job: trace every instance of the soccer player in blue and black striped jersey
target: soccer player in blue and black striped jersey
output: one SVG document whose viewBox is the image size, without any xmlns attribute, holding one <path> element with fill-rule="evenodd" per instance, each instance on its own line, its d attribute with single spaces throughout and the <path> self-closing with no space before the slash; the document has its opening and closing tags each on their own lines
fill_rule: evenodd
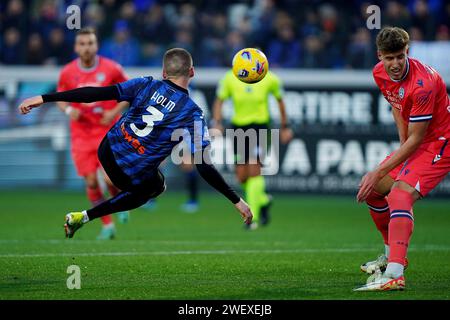
<svg viewBox="0 0 450 320">
<path fill-rule="evenodd" d="M 189 142 L 191 152 L 194 156 L 195 165 L 200 174 L 208 183 L 227 197 L 235 206 L 248 225 L 253 217 L 250 209 L 243 199 L 238 196 L 225 181 L 211 163 L 210 156 L 210 143 L 208 131 L 202 111 L 190 98 L 187 89 L 189 83 L 194 74 L 193 60 L 189 52 L 178 47 L 167 51 L 163 59 L 163 81 L 149 77 L 137 78 L 111 86 L 103 87 L 86 87 L 34 97 L 25 100 L 19 107 L 20 113 L 25 114 L 44 103 L 56 101 L 75 102 L 89 102 L 109 100 L 126 101 L 130 103 L 129 109 L 105 136 L 98 150 L 98 158 L 112 182 L 123 192 L 93 208 L 79 212 L 72 212 L 66 215 L 65 232 L 67 237 L 72 238 L 75 232 L 87 222 L 105 215 L 137 208 L 161 194 L 166 188 L 163 175 L 158 168 L 161 162 L 171 153 L 173 148 L 183 139 Z"/>
</svg>

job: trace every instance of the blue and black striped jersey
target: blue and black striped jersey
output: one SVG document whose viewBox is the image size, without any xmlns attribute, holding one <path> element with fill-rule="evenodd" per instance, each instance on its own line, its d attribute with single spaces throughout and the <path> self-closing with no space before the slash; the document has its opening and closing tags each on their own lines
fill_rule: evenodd
<svg viewBox="0 0 450 320">
<path fill-rule="evenodd" d="M 209 134 L 202 110 L 192 101 L 186 90 L 167 80 L 160 81 L 149 77 L 142 77 L 133 79 L 116 85 L 120 95 L 119 101 L 127 101 L 131 103 L 129 109 L 107 134 L 116 161 L 119 166 L 132 180 L 133 184 L 138 184 L 154 175 L 155 170 L 181 140 L 185 140 L 188 144 L 192 153 L 202 149 L 210 144 Z"/>
</svg>

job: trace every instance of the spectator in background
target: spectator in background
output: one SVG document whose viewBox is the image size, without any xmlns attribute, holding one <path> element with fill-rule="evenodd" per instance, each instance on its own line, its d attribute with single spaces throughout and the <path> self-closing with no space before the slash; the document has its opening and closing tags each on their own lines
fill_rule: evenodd
<svg viewBox="0 0 450 320">
<path fill-rule="evenodd" d="M 139 16 L 138 28 L 139 30 L 138 35 L 142 41 L 150 41 L 156 44 L 163 45 L 167 45 L 173 41 L 173 34 L 174 30 L 165 17 L 163 9 L 161 5 L 155 3 L 146 13 Z M 162 58 L 162 54 L 160 59 L 158 64 L 159 65 Z"/>
<path fill-rule="evenodd" d="M 131 37 L 127 22 L 123 20 L 120 20 L 116 22 L 114 30 L 113 38 L 106 40 L 100 50 L 100 54 L 105 56 L 115 61 L 123 66 L 132 66 L 140 64 L 140 48 L 139 44 L 136 39 L 132 35 Z"/>
<path fill-rule="evenodd" d="M 187 3 L 185 4 L 184 4 L 179 7 L 179 11 L 177 19 L 173 22 L 175 26 L 178 30 L 183 29 L 190 31 L 191 33 L 196 31 L 198 28 L 196 18 L 197 13 L 196 8 L 194 5 Z"/>
<path fill-rule="evenodd" d="M 133 3 L 136 9 L 136 11 L 145 12 L 157 5 L 157 0 L 133 0 Z"/>
<path fill-rule="evenodd" d="M 210 67 L 217 67 L 225 65 L 225 44 L 223 39 L 225 39 L 227 34 L 227 20 L 226 16 L 222 13 L 216 13 L 208 20 L 209 24 L 203 26 L 203 31 L 202 40 L 200 44 L 200 62 L 203 66 Z"/>
<path fill-rule="evenodd" d="M 310 9 L 305 12 L 305 19 L 304 23 L 300 24 L 299 30 L 299 34 L 300 34 L 302 38 L 304 38 L 310 35 L 317 35 L 320 33 L 320 29 L 318 17 L 317 13 L 314 10 Z"/>
<path fill-rule="evenodd" d="M 444 9 L 445 3 L 446 1 L 448 4 L 448 1 L 442 0 L 426 0 L 426 3 L 428 8 L 431 15 L 435 16 L 439 16 L 439 15 L 442 11 Z M 407 9 L 409 12 L 413 12 L 417 0 L 407 0 L 407 4 L 406 5 Z"/>
<path fill-rule="evenodd" d="M 225 63 L 225 53 L 224 42 L 219 40 L 220 39 L 209 37 L 211 38 L 206 38 L 202 40 L 200 45 L 200 49 L 197 55 L 200 59 L 199 60 L 201 65 L 205 67 L 222 67 Z"/>
<path fill-rule="evenodd" d="M 273 40 L 269 44 L 267 52 L 271 67 L 288 68 L 296 68 L 300 66 L 301 56 L 301 52 L 300 43 L 295 36 L 294 30 L 291 25 L 287 25 L 277 29 L 277 37 Z"/>
<path fill-rule="evenodd" d="M 21 41 L 21 35 L 18 29 L 11 27 L 4 32 L 3 39 L 2 48 L 0 51 L 0 59 L 1 63 L 9 65 L 15 65 L 23 63 L 22 59 L 22 55 L 23 49 Z"/>
<path fill-rule="evenodd" d="M 397 1 L 389 1 L 384 9 L 381 10 L 382 17 L 381 20 L 383 25 L 390 26 L 394 26 L 402 28 L 406 30 L 410 28 L 411 22 L 409 14 L 405 6 Z"/>
<path fill-rule="evenodd" d="M 104 15 L 103 27 L 99 30 L 98 29 L 99 34 L 99 38 L 104 39 L 110 38 L 112 35 L 112 31 L 113 33 L 115 23 L 118 19 L 117 7 L 118 5 L 116 0 L 103 0 L 102 3 L 101 7 Z"/>
<path fill-rule="evenodd" d="M 106 29 L 105 17 L 105 13 L 103 8 L 104 7 L 96 3 L 90 3 L 86 8 L 83 14 L 83 26 L 88 26 L 95 29 L 97 34 L 104 36 L 109 33 L 107 32 L 113 29 Z"/>
<path fill-rule="evenodd" d="M 412 26 L 420 29 L 426 41 L 430 41 L 434 39 L 436 32 L 436 21 L 434 17 L 430 13 L 428 5 L 426 1 L 422 0 L 416 0 L 412 14 Z"/>
<path fill-rule="evenodd" d="M 36 19 L 33 24 L 33 31 L 38 32 L 42 35 L 45 40 L 47 39 L 52 29 L 57 28 L 59 23 L 58 18 L 58 9 L 56 1 L 49 0 L 45 0 L 38 8 L 38 15 Z"/>
<path fill-rule="evenodd" d="M 322 68 L 327 65 L 327 62 L 322 42 L 319 36 L 315 35 L 308 35 L 304 41 L 304 49 L 302 67 L 307 68 Z"/>
<path fill-rule="evenodd" d="M 408 34 L 409 32 L 411 42 L 418 41 L 424 41 L 424 37 L 422 32 L 421 29 L 420 29 L 416 27 L 412 27 L 408 30 Z"/>
<path fill-rule="evenodd" d="M 147 43 L 143 43 L 142 54 L 142 65 L 150 67 L 153 67 L 160 66 L 165 50 L 166 52 L 165 47 L 155 42 L 145 42 Z"/>
<path fill-rule="evenodd" d="M 46 48 L 44 47 L 42 38 L 40 34 L 38 33 L 32 33 L 29 37 L 26 51 L 25 56 L 25 63 L 29 65 L 40 65 L 44 63 L 46 56 Z"/>
<path fill-rule="evenodd" d="M 235 30 L 234 30 L 227 34 L 225 49 L 226 47 L 225 60 L 225 66 L 230 67 L 231 65 L 232 60 L 235 54 L 240 50 L 246 46 L 246 44 L 243 37 L 241 33 Z"/>
<path fill-rule="evenodd" d="M 278 11 L 274 22 L 273 29 L 273 34 L 269 43 L 266 49 L 267 53 L 270 55 L 271 49 L 276 50 L 275 54 L 278 58 L 274 57 L 277 61 L 275 63 L 278 67 L 282 67 L 281 63 L 286 66 L 296 67 L 294 66 L 299 64 L 295 62 L 300 60 L 300 43 L 296 37 L 296 33 L 294 29 L 294 20 L 287 12 L 283 11 Z M 283 50 L 295 50 L 292 54 L 292 56 L 289 56 L 289 51 L 285 52 Z M 280 59 L 280 55 L 286 55 Z M 280 48 L 282 51 L 279 51 Z"/>
<path fill-rule="evenodd" d="M 370 34 L 367 28 L 362 27 L 358 29 L 356 33 L 352 37 L 352 39 L 348 49 L 347 58 L 347 62 L 349 67 L 356 69 L 369 69 L 374 66 L 376 63 L 372 42 L 373 44 Z"/>
<path fill-rule="evenodd" d="M 243 3 L 233 3 L 235 4 L 231 4 L 226 8 L 224 9 L 224 13 L 226 10 L 228 22 L 227 20 L 229 30 L 236 30 L 239 26 L 242 21 L 249 15 L 249 7 L 247 4 Z"/>
<path fill-rule="evenodd" d="M 138 22 L 138 16 L 136 10 L 136 8 L 133 2 L 134 1 L 126 1 L 120 7 L 118 20 L 122 20 L 126 22 L 129 31 L 131 35 L 135 36 L 139 33 Z"/>
<path fill-rule="evenodd" d="M 191 31 L 182 29 L 175 32 L 175 41 L 169 45 L 169 48 L 181 48 L 185 49 L 189 52 L 195 56 L 196 56 L 196 52 L 194 47 L 193 38 Z"/>
<path fill-rule="evenodd" d="M 262 0 L 258 1 L 255 1 L 253 8 L 250 9 L 251 20 L 252 30 L 254 31 L 252 36 L 255 44 L 261 48 L 265 48 L 270 40 L 272 29 L 276 15 L 276 9 L 274 0 Z"/>
<path fill-rule="evenodd" d="M 450 41 L 450 34 L 449 29 L 447 26 L 443 25 L 442 25 L 438 28 L 437 32 L 435 41 Z"/>
<path fill-rule="evenodd" d="M 443 25 L 450 29 L 450 2 L 447 2 L 443 10 L 442 9 L 441 17 L 439 25 Z"/>
<path fill-rule="evenodd" d="M 326 67 L 339 68 L 344 66 L 344 47 L 346 47 L 348 43 L 348 36 L 350 32 L 346 26 L 346 20 L 344 16 L 345 12 L 344 11 L 338 12 L 336 8 L 330 4 L 326 3 L 318 7 L 319 18 L 321 29 L 320 39 L 323 43 L 324 49 L 327 54 L 326 65 L 322 65 L 322 67 Z"/>
<path fill-rule="evenodd" d="M 240 33 L 246 44 L 249 44 L 246 46 L 258 46 L 257 39 L 254 28 L 251 22 L 251 18 L 250 15 L 245 15 L 238 24 L 235 30 L 236 31 Z"/>
<path fill-rule="evenodd" d="M 187 3 L 180 5 L 177 11 L 173 13 L 175 18 L 170 20 L 169 21 L 174 29 L 174 40 L 169 44 L 168 48 L 180 47 L 185 49 L 191 53 L 193 57 L 194 61 L 199 61 L 198 52 L 200 50 L 196 50 L 198 46 L 195 42 L 196 41 L 195 37 L 196 33 L 200 33 L 201 28 L 199 28 L 197 18 L 197 14 L 196 7 L 192 4 Z"/>
<path fill-rule="evenodd" d="M 57 65 L 63 65 L 69 62 L 72 56 L 72 50 L 71 46 L 67 43 L 65 38 L 65 34 L 62 28 L 55 28 L 50 32 L 48 42 L 46 43 L 47 53 L 47 58 L 45 61 L 46 64 Z"/>
<path fill-rule="evenodd" d="M 223 9 L 223 10 L 227 12 L 227 20 L 229 32 L 233 31 L 237 31 L 241 34 L 244 39 L 250 39 L 253 37 L 252 32 L 254 32 L 256 28 L 254 18 L 252 14 L 251 10 L 248 4 L 242 3 L 236 3 Z"/>
<path fill-rule="evenodd" d="M 411 31 L 413 39 L 428 41 L 445 41 L 450 23 L 450 2 L 441 0 L 390 0 L 385 4 L 381 1 L 358 0 L 348 1 L 327 1 L 317 0 L 305 1 L 285 0 L 281 1 L 271 0 L 232 1 L 214 0 L 189 2 L 184 1 L 132 0 L 73 1 L 67 0 L 6 0 L 0 2 L 0 29 L 4 41 L 8 29 L 13 28 L 19 33 L 19 43 L 15 43 L 16 33 L 9 32 L 9 42 L 1 43 L 0 60 L 18 64 L 25 64 L 25 53 L 22 47 L 22 55 L 12 54 L 17 46 L 26 47 L 30 32 L 39 32 L 49 56 L 44 58 L 44 63 L 60 64 L 67 60 L 65 50 L 58 51 L 61 35 L 52 31 L 60 27 L 64 32 L 64 43 L 71 43 L 75 33 L 65 28 L 66 8 L 72 3 L 80 6 L 82 14 L 82 25 L 94 27 L 103 39 L 111 39 L 104 43 L 102 50 L 108 50 L 107 55 L 119 56 L 125 65 L 157 65 L 162 51 L 177 43 L 192 51 L 198 66 L 229 66 L 231 52 L 237 48 L 226 47 L 227 37 L 232 42 L 242 42 L 242 47 L 258 47 L 267 53 L 274 66 L 289 67 L 298 64 L 321 68 L 350 68 L 354 65 L 358 68 L 366 62 L 348 61 L 362 54 L 364 50 L 358 39 L 363 35 L 358 29 L 365 26 L 368 15 L 366 11 L 368 5 L 377 4 L 381 6 L 382 24 L 399 26 Z M 294 62 L 278 57 L 287 50 L 306 52 L 306 42 L 311 47 L 307 57 L 290 54 Z M 289 27 L 279 27 L 289 20 L 295 39 L 288 40 L 292 35 Z M 311 51 L 318 50 L 319 57 L 310 56 Z M 323 51 L 327 53 L 327 60 L 322 57 Z M 373 37 L 376 30 L 368 30 Z M 316 43 L 316 36 L 321 41 L 320 45 Z"/>
<path fill-rule="evenodd" d="M 30 22 L 26 15 L 24 4 L 21 0 L 12 0 L 7 3 L 5 12 L 2 23 L 4 30 L 11 28 L 14 28 L 25 34 L 28 32 L 29 22 Z"/>
</svg>

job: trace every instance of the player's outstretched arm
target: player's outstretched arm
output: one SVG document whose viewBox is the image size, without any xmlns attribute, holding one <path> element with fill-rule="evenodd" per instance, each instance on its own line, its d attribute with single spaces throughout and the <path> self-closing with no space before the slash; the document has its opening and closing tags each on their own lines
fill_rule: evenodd
<svg viewBox="0 0 450 320">
<path fill-rule="evenodd" d="M 32 109 L 38 107 L 44 103 L 42 96 L 35 96 L 25 100 L 20 104 L 18 108 L 20 113 L 22 114 L 26 114 L 30 112 L 31 110 Z"/>
<path fill-rule="evenodd" d="M 49 94 L 45 94 L 41 96 L 37 96 L 27 99 L 19 105 L 19 110 L 22 114 L 26 114 L 30 112 L 32 108 L 38 107 L 42 104 L 48 102 L 55 102 L 59 101 L 70 102 L 90 102 L 110 100 L 118 100 L 120 96 L 118 88 L 114 85 L 115 86 L 99 87 L 84 87 L 71 90 L 58 92 Z"/>
<path fill-rule="evenodd" d="M 251 224 L 253 216 L 253 215 L 248 204 L 247 204 L 241 197 L 239 202 L 235 204 L 235 206 L 240 213 L 246 224 Z"/>
</svg>

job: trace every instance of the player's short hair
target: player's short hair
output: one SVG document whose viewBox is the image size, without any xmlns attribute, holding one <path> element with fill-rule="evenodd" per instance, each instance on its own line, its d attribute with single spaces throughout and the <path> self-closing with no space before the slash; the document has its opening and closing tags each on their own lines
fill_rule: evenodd
<svg viewBox="0 0 450 320">
<path fill-rule="evenodd" d="M 83 28 L 77 31 L 76 36 L 81 35 L 85 35 L 94 34 L 96 37 L 96 30 L 94 28 L 90 27 L 86 27 L 84 28 Z"/>
<path fill-rule="evenodd" d="M 384 27 L 378 34 L 376 38 L 376 46 L 379 51 L 389 53 L 396 52 L 403 49 L 409 45 L 409 35 L 404 29 L 397 27 Z"/>
<path fill-rule="evenodd" d="M 193 64 L 193 60 L 191 54 L 186 50 L 182 48 L 173 48 L 166 51 L 163 58 L 163 69 L 169 77 L 181 77 L 179 76 L 189 77 L 189 71 Z"/>
</svg>

